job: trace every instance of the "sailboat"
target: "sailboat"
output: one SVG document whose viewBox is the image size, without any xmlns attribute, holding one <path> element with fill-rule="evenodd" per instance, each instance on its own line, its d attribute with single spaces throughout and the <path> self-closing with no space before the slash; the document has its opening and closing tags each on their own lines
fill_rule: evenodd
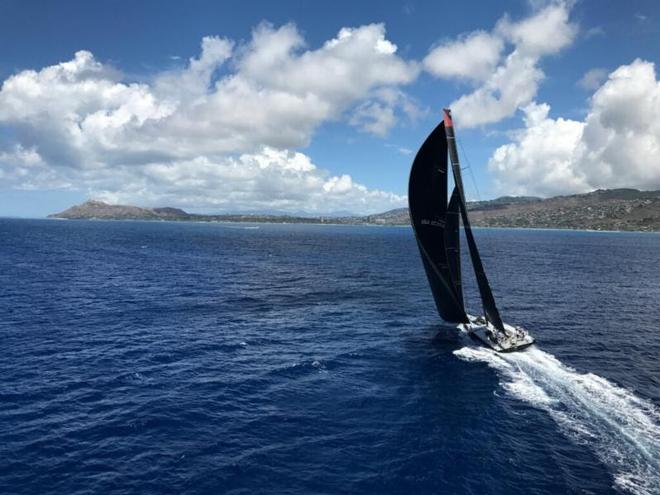
<svg viewBox="0 0 660 495">
<path fill-rule="evenodd" d="M 499 352 L 509 352 L 522 350 L 535 343 L 533 338 L 523 327 L 510 325 L 503 322 L 497 307 L 470 225 L 457 150 L 453 123 L 450 109 L 444 109 L 444 119 L 429 135 L 417 153 L 411 169 L 408 194 L 410 217 L 425 270 L 438 312 L 444 321 L 456 324 L 459 329 L 489 348 Z M 467 313 L 463 294 L 460 249 L 460 226 L 461 220 L 483 307 L 483 316 L 475 316 Z M 453 192 L 448 196 L 448 155 L 454 182 Z"/>
</svg>

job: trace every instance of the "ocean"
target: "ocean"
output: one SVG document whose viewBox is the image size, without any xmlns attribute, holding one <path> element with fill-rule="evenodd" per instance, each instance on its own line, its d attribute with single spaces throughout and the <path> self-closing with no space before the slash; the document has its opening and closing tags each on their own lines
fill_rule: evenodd
<svg viewBox="0 0 660 495">
<path fill-rule="evenodd" d="M 438 319 L 411 228 L 354 226 L 26 220 L 0 219 L 0 494 L 562 494 L 660 494 L 660 234 L 478 229 L 474 232 L 504 321 L 525 326 L 539 343 L 525 352 L 501 356 L 480 347 Z M 466 276 L 466 299 L 473 312 L 480 310 L 473 279 Z"/>
</svg>

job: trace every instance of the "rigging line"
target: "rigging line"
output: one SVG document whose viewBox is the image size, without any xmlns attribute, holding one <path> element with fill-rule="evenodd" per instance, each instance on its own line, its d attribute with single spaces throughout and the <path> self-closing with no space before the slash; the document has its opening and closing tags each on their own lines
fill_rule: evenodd
<svg viewBox="0 0 660 495">
<path fill-rule="evenodd" d="M 462 141 L 461 141 L 457 139 L 456 140 L 461 148 L 462 154 L 464 157 L 468 165 L 467 169 L 469 170 L 472 182 L 477 195 L 477 199 L 480 201 L 482 200 L 480 194 L 475 178 L 469 158 L 466 153 L 462 144 Z"/>
<path fill-rule="evenodd" d="M 480 202 L 481 200 L 480 192 L 477 186 L 475 178 L 469 158 L 466 153 L 461 140 L 455 138 L 455 142 L 457 142 L 461 149 L 462 155 L 465 159 L 468 166 L 466 167 L 469 171 L 472 182 L 477 195 L 477 198 Z M 464 305 L 467 313 L 467 308 L 469 301 L 468 295 L 464 291 L 463 296 Z M 477 276 L 475 272 L 475 281 Z"/>
</svg>

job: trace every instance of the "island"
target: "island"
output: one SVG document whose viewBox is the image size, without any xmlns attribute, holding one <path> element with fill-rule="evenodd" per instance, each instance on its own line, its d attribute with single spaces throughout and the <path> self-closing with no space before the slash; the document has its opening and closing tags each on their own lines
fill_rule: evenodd
<svg viewBox="0 0 660 495">
<path fill-rule="evenodd" d="M 479 227 L 537 228 L 552 228 L 592 230 L 645 231 L 660 231 L 660 191 L 640 191 L 636 189 L 600 189 L 589 193 L 543 198 L 524 196 L 506 196 L 491 200 L 468 202 L 472 224 Z M 393 225 L 410 225 L 408 208 L 400 208 L 377 214 L 360 216 L 307 216 L 260 214 L 199 214 L 189 213 L 181 209 L 168 207 L 150 208 L 122 205 L 113 205 L 95 200 L 90 200 L 82 204 L 74 206 L 62 212 L 50 215 L 49 218 L 76 220 L 129 220 L 281 223 L 311 223 Z"/>
</svg>

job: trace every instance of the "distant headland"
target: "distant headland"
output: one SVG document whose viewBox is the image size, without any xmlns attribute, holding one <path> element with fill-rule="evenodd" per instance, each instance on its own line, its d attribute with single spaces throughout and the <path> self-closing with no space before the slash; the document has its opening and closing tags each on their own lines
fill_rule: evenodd
<svg viewBox="0 0 660 495">
<path fill-rule="evenodd" d="M 601 189 L 589 193 L 547 198 L 506 196 L 491 200 L 468 203 L 473 225 L 487 227 L 556 228 L 591 230 L 660 231 L 660 191 L 641 191 L 634 189 Z M 309 216 L 254 214 L 230 214 L 210 215 L 189 213 L 181 209 L 168 207 L 150 208 L 122 205 L 112 205 L 93 199 L 59 213 L 49 215 L 49 218 L 80 220 L 92 219 L 113 220 L 190 221 L 221 222 L 300 223 L 364 224 L 383 225 L 409 225 L 408 208 L 400 208 L 377 214 L 362 216 Z"/>
</svg>

